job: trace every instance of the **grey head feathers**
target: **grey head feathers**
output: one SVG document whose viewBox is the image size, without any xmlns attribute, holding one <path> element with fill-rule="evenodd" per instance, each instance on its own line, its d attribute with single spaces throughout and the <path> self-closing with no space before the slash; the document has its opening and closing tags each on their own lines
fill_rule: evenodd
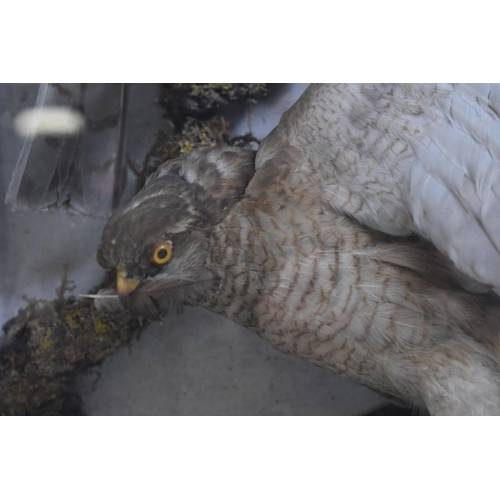
<svg viewBox="0 0 500 500">
<path fill-rule="evenodd" d="M 206 266 L 210 235 L 215 227 L 243 195 L 246 187 L 254 172 L 255 151 L 237 148 L 220 147 L 194 150 L 186 156 L 164 164 L 147 181 L 144 187 L 130 203 L 111 217 L 103 232 L 97 255 L 98 263 L 105 269 L 116 270 L 119 265 L 125 270 L 126 279 L 138 283 L 126 298 L 126 305 L 133 314 L 154 319 L 174 307 L 178 308 L 185 304 L 195 304 L 202 300 L 209 288 L 217 284 L 217 276 Z M 151 256 L 155 247 L 164 240 L 172 246 L 172 257 L 165 265 L 159 266 L 152 262 Z"/>
</svg>

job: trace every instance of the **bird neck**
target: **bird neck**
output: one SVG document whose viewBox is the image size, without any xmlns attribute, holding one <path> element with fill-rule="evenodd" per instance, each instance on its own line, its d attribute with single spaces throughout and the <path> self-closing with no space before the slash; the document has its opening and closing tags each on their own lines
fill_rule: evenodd
<svg viewBox="0 0 500 500">
<path fill-rule="evenodd" d="M 243 236 L 241 230 L 241 224 L 245 225 L 245 220 L 241 218 L 240 207 L 236 204 L 222 222 L 215 227 L 210 238 L 209 251 L 206 266 L 218 276 L 217 284 L 208 291 L 205 298 L 200 305 L 216 313 L 221 314 L 241 325 L 256 330 L 258 326 L 257 317 L 254 311 L 257 302 L 259 282 L 252 274 L 251 258 L 249 254 L 248 243 Z"/>
</svg>

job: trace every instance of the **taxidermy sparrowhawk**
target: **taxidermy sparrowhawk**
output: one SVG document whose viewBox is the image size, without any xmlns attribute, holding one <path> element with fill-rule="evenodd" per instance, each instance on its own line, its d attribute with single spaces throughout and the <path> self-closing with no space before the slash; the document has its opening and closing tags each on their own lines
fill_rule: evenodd
<svg viewBox="0 0 500 500">
<path fill-rule="evenodd" d="M 376 391 L 427 409 L 432 414 L 500 414 L 500 299 L 490 288 L 500 285 L 500 85 L 367 85 L 311 85 L 255 152 L 231 147 L 200 149 L 161 166 L 132 201 L 108 220 L 98 252 L 99 265 L 117 272 L 117 292 L 133 314 L 153 318 L 184 304 L 201 305 L 253 330 L 279 350 L 331 370 Z"/>
</svg>

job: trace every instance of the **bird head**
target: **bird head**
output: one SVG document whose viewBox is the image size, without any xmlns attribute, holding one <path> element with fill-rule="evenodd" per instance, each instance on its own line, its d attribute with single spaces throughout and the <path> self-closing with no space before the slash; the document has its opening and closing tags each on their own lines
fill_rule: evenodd
<svg viewBox="0 0 500 500">
<path fill-rule="evenodd" d="M 147 181 L 143 189 L 124 207 L 110 218 L 103 231 L 97 254 L 97 262 L 105 269 L 116 272 L 117 291 L 122 303 L 134 315 L 155 319 L 174 307 L 197 304 L 215 289 L 218 277 L 207 265 L 210 248 L 210 237 L 215 226 L 226 216 L 230 209 L 241 197 L 254 172 L 255 151 L 238 148 L 220 147 L 193 150 L 190 154 L 162 165 Z"/>
</svg>

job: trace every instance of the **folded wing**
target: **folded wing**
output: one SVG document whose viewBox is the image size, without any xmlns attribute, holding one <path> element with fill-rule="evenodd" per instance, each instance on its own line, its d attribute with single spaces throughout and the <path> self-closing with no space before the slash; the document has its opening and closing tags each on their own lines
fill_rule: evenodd
<svg viewBox="0 0 500 500">
<path fill-rule="evenodd" d="M 299 100 L 282 118 L 281 122 L 262 143 L 257 156 L 257 168 L 288 144 L 299 147 L 307 159 L 300 164 L 310 180 L 309 188 L 336 210 L 350 215 L 369 227 L 397 236 L 416 233 L 432 241 L 438 249 L 449 257 L 460 271 L 474 280 L 484 284 L 500 287 L 500 86 L 487 84 L 475 85 L 430 84 L 426 85 L 367 84 L 311 85 Z"/>
</svg>

